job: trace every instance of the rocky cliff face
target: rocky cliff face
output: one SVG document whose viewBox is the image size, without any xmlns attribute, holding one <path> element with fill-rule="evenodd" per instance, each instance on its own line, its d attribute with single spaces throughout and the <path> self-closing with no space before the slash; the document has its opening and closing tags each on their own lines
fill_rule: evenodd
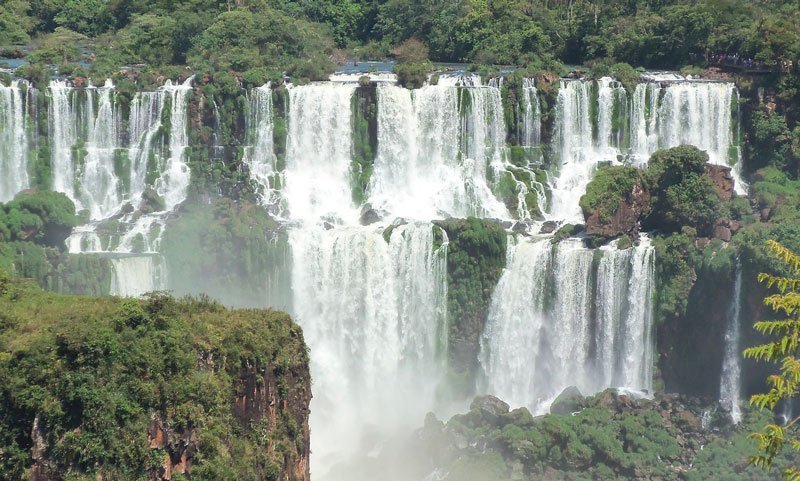
<svg viewBox="0 0 800 481">
<path fill-rule="evenodd" d="M 34 481 L 147 479 L 151 481 L 204 479 L 274 481 L 309 481 L 310 433 L 308 424 L 311 389 L 307 351 L 300 328 L 283 312 L 260 310 L 229 311 L 205 299 L 175 300 L 163 294 L 152 294 L 144 300 L 60 296 L 12 284 L 0 297 L 0 425 L 0 479 L 30 479 Z"/>
<path fill-rule="evenodd" d="M 586 217 L 586 234 L 595 235 L 607 238 L 617 237 L 621 235 L 629 235 L 634 236 L 638 234 L 642 216 L 646 214 L 649 207 L 650 195 L 641 183 L 637 183 L 631 192 L 619 201 L 619 206 L 610 218 L 604 218 L 599 208 Z"/>
</svg>

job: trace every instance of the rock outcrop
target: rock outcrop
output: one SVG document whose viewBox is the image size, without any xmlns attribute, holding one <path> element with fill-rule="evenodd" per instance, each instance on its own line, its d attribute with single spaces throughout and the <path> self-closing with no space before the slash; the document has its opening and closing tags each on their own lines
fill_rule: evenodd
<svg viewBox="0 0 800 481">
<path fill-rule="evenodd" d="M 586 219 L 586 234 L 609 238 L 617 237 L 623 235 L 629 235 L 633 236 L 638 235 L 641 217 L 646 214 L 649 207 L 650 195 L 641 183 L 637 183 L 629 194 L 619 200 L 618 207 L 612 216 L 608 217 L 599 209 L 595 209 Z"/>
<path fill-rule="evenodd" d="M 731 173 L 732 169 L 727 166 L 707 163 L 705 166 L 705 174 L 712 182 L 716 191 L 719 195 L 721 200 L 725 201 L 732 200 L 734 193 L 735 182 Z"/>
</svg>

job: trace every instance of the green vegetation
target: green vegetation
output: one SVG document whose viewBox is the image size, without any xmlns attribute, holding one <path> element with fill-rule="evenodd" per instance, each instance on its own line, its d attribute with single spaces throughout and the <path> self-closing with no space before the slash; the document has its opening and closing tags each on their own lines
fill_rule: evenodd
<svg viewBox="0 0 800 481">
<path fill-rule="evenodd" d="M 281 471 L 294 480 L 294 464 L 301 455 L 308 456 L 306 417 L 310 391 L 306 350 L 301 331 L 285 314 L 272 311 L 228 311 L 206 298 L 176 300 L 164 294 L 152 294 L 142 300 L 110 298 L 65 297 L 44 292 L 26 282 L 11 282 L 0 276 L 0 474 L 5 479 L 24 479 L 30 467 L 47 479 L 143 479 L 161 474 L 165 463 L 181 474 L 184 468 L 176 467 L 182 456 L 187 460 L 193 480 L 279 479 Z M 264 398 L 254 398 L 256 386 L 264 391 Z"/>
<path fill-rule="evenodd" d="M 208 293 L 227 305 L 240 306 L 264 306 L 264 287 L 271 276 L 285 274 L 279 283 L 288 294 L 289 287 L 288 272 L 289 256 L 285 233 L 281 232 L 278 225 L 261 206 L 246 202 L 237 203 L 229 199 L 219 197 L 210 205 L 189 203 L 181 207 L 180 214 L 168 226 L 162 240 L 162 252 L 168 264 L 172 288 L 179 294 L 195 294 Z"/>
<path fill-rule="evenodd" d="M 768 241 L 769 252 L 777 260 L 785 264 L 788 276 L 777 275 L 766 273 L 760 273 L 757 280 L 778 293 L 767 296 L 763 303 L 774 311 L 784 314 L 789 318 L 756 322 L 753 327 L 768 339 L 765 343 L 745 349 L 744 353 L 745 357 L 774 364 L 778 366 L 778 373 L 767 377 L 768 393 L 752 395 L 750 403 L 762 410 L 766 408 L 774 410 L 778 402 L 792 399 L 800 393 L 800 339 L 798 333 L 800 322 L 796 317 L 800 304 L 798 293 L 800 289 L 800 256 L 775 241 Z M 800 454 L 800 436 L 797 431 L 797 423 L 800 417 L 788 420 L 785 425 L 769 424 L 760 431 L 753 434 L 759 445 L 759 453 L 751 459 L 752 463 L 762 468 L 771 468 L 775 458 L 786 448 Z M 800 479 L 800 465 L 796 464 L 781 469 L 783 477 L 793 481 Z"/>
<path fill-rule="evenodd" d="M 427 77 L 433 71 L 433 66 L 429 59 L 429 51 L 427 46 L 415 38 L 410 38 L 391 52 L 398 61 L 393 71 L 397 74 L 398 80 L 398 84 L 410 88 L 418 88 L 423 86 L 427 81 Z"/>
<path fill-rule="evenodd" d="M 0 204 L 0 241 L 31 241 L 44 245 L 56 247 L 63 246 L 64 240 L 70 235 L 71 231 L 78 223 L 74 205 L 65 194 L 46 191 L 45 192 L 23 193 L 17 195 L 15 199 L 5 204 Z"/>
<path fill-rule="evenodd" d="M 658 396 L 653 400 L 635 400 L 610 390 L 590 398 L 578 398 L 575 414 L 551 414 L 535 417 L 524 407 L 509 411 L 508 405 L 495 398 L 484 396 L 475 398 L 468 413 L 454 416 L 445 424 L 430 416 L 414 438 L 415 446 L 408 448 L 423 460 L 432 459 L 435 466 L 452 474 L 459 473 L 458 481 L 484 481 L 488 479 L 501 479 L 571 481 L 613 481 L 660 479 L 665 481 L 722 479 L 734 481 L 766 481 L 775 478 L 768 473 L 747 468 L 749 456 L 755 452 L 755 443 L 747 438 L 747 430 L 769 419 L 758 411 L 747 413 L 742 431 L 726 429 L 722 415 L 710 413 L 707 426 L 702 423 L 703 408 L 691 400 L 677 395 Z M 797 456 L 781 456 L 777 464 L 783 467 L 797 460 Z M 417 468 L 422 473 L 426 466 Z"/>
<path fill-rule="evenodd" d="M 625 166 L 607 166 L 598 170 L 593 179 L 587 187 L 586 194 L 580 198 L 580 205 L 585 217 L 589 217 L 594 211 L 599 211 L 601 220 L 608 221 L 618 210 L 621 202 L 627 201 L 637 184 L 642 185 L 641 171 L 637 168 Z"/>
<path fill-rule="evenodd" d="M 703 175 L 708 158 L 707 154 L 692 146 L 682 146 L 653 153 L 651 157 L 646 174 L 651 190 L 651 199 L 652 211 L 647 223 L 660 229 L 678 230 L 685 225 L 696 228 L 701 235 L 710 233 L 716 220 L 720 217 L 720 199 L 711 180 Z"/>
<path fill-rule="evenodd" d="M 507 234 L 500 226 L 489 221 L 475 218 L 470 218 L 463 220 L 449 220 L 435 222 L 447 232 L 449 242 L 447 256 L 449 347 L 450 368 L 453 375 L 464 383 L 460 387 L 466 392 L 471 389 L 470 383 L 477 365 L 477 356 L 479 348 L 479 339 L 486 323 L 492 292 L 498 281 L 505 266 Z"/>
<path fill-rule="evenodd" d="M 90 59 L 93 77 L 115 73 L 122 65 L 144 63 L 150 68 L 164 70 L 171 65 L 190 65 L 195 72 L 229 71 L 252 78 L 275 77 L 285 72 L 299 79 L 325 78 L 335 61 L 350 57 L 379 59 L 391 54 L 393 49 L 411 40 L 427 47 L 431 61 L 463 62 L 475 65 L 516 65 L 559 72 L 562 65 L 587 65 L 598 75 L 613 74 L 627 85 L 636 72 L 627 64 L 649 68 L 673 68 L 708 64 L 715 53 L 737 53 L 771 69 L 784 60 L 796 60 L 800 51 L 800 35 L 794 25 L 798 10 L 797 3 L 781 1 L 707 0 L 696 2 L 685 0 L 602 2 L 583 0 L 527 1 L 432 0 L 423 6 L 412 0 L 254 0 L 250 1 L 180 0 L 166 2 L 159 0 L 122 1 L 80 0 L 61 1 L 13 0 L 0 4 L 0 46 L 8 48 L 29 44 L 35 49 L 30 61 L 64 65 Z M 411 85 L 426 72 L 425 63 L 401 61 L 397 71 Z M 784 82 L 783 91 L 796 89 L 797 79 Z"/>
<path fill-rule="evenodd" d="M 18 277 L 33 279 L 42 287 L 56 292 L 89 295 L 99 295 L 108 294 L 111 281 L 111 268 L 109 260 L 90 255 L 71 255 L 65 252 L 64 241 L 78 222 L 72 201 L 63 194 L 52 192 L 26 192 L 17 195 L 15 199 L 5 204 L 0 204 L 0 268 Z"/>
</svg>

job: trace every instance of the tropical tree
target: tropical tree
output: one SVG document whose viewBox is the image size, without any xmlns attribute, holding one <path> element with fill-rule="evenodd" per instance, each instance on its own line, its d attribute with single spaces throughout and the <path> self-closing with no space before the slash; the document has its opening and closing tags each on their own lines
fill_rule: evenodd
<svg viewBox="0 0 800 481">
<path fill-rule="evenodd" d="M 756 360 L 775 363 L 780 366 L 779 371 L 767 378 L 767 383 L 770 388 L 767 393 L 752 395 L 750 404 L 761 409 L 767 408 L 774 410 L 779 401 L 787 401 L 797 396 L 800 391 L 800 322 L 800 256 L 775 241 L 771 240 L 766 243 L 771 256 L 785 266 L 785 275 L 759 273 L 758 280 L 769 288 L 778 291 L 764 299 L 764 304 L 783 315 L 785 319 L 756 322 L 754 326 L 759 333 L 772 339 L 770 342 L 749 348 L 744 351 L 744 357 Z M 800 453 L 800 433 L 796 430 L 800 417 L 794 417 L 781 426 L 777 424 L 769 424 L 762 431 L 751 434 L 758 443 L 758 454 L 750 458 L 753 464 L 769 470 L 776 456 L 786 448 Z M 800 465 L 783 469 L 783 478 L 793 481 L 800 481 Z"/>
</svg>

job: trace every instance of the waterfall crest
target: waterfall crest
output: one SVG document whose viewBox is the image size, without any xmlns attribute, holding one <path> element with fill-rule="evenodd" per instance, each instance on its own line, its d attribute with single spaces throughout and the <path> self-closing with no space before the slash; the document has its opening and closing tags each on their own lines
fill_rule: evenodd
<svg viewBox="0 0 800 481">
<path fill-rule="evenodd" d="M 469 216 L 509 218 L 508 211 L 492 192 L 491 181 L 503 167 L 503 149 L 505 145 L 505 125 L 499 88 L 490 87 L 462 88 L 446 85 L 428 86 L 412 91 L 392 85 L 381 85 L 378 89 L 378 150 L 373 174 L 367 196 L 372 207 L 387 212 L 390 216 L 418 219 L 432 219 L 447 216 L 464 217 Z"/>
</svg>

